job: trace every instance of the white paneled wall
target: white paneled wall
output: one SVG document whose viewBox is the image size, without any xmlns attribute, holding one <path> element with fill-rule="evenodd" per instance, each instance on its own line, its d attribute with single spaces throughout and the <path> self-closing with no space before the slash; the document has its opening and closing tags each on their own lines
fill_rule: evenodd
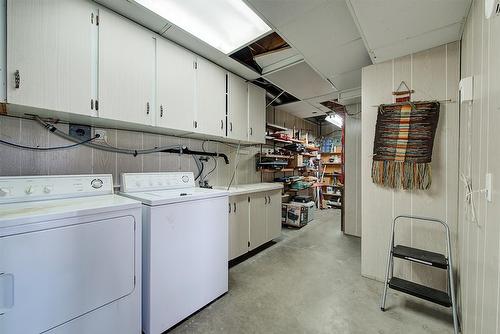
<svg viewBox="0 0 500 334">
<path fill-rule="evenodd" d="M 345 121 L 345 166 L 344 164 L 345 174 L 344 201 L 344 215 L 345 233 L 351 235 L 361 237 L 361 137 L 361 104 L 347 106 L 347 112 L 353 116 L 347 115 Z"/>
<path fill-rule="evenodd" d="M 82 146 L 76 148 L 52 151 L 39 151 L 21 150 L 4 145 L 0 145 L 0 176 L 21 175 L 41 175 L 106 173 L 113 174 L 115 186 L 120 184 L 119 175 L 123 172 L 193 171 L 196 176 L 197 168 L 191 156 L 165 153 L 158 153 L 133 157 L 133 156 L 107 152 Z M 233 183 L 238 184 L 260 182 L 260 173 L 255 171 L 255 164 L 254 155 L 260 151 L 260 146 L 244 147 L 236 160 L 236 149 L 223 143 L 206 142 L 204 148 L 208 151 L 214 151 L 227 154 L 231 162 L 227 166 L 222 158 L 217 159 L 217 167 L 208 177 L 210 184 L 224 186 L 229 184 L 235 164 L 239 161 Z M 0 139 L 29 146 L 38 146 L 42 147 L 66 145 L 71 143 L 51 133 L 34 121 L 4 116 L 0 116 Z M 138 149 L 170 145 L 184 145 L 194 150 L 202 150 L 203 141 L 194 139 L 181 138 L 137 132 L 110 129 L 106 129 L 107 143 L 113 146 L 125 148 Z M 204 175 L 214 168 L 214 162 L 212 158 L 206 165 Z M 58 124 L 57 127 L 66 132 L 69 126 L 65 124 Z"/>
<path fill-rule="evenodd" d="M 452 231 L 454 254 L 456 254 L 458 183 L 458 165 L 459 111 L 458 104 L 459 58 L 459 43 L 455 42 L 428 50 L 364 68 L 362 72 L 362 111 L 361 129 L 362 135 L 361 156 L 362 208 L 362 274 L 367 277 L 383 280 L 390 235 L 390 229 L 393 218 L 400 214 L 408 214 L 434 217 L 447 221 Z M 442 104 L 432 159 L 432 187 L 426 191 L 405 191 L 388 189 L 374 184 L 371 179 L 371 171 L 373 144 L 378 105 L 393 102 L 392 91 L 396 90 L 402 79 L 414 90 L 413 100 L 452 100 Z M 412 221 L 396 230 L 399 236 L 395 242 L 433 251 L 445 252 L 445 238 L 439 227 Z M 417 264 L 403 263 L 396 261 L 395 275 L 441 289 L 446 288 L 446 279 L 445 272 Z"/>
<path fill-rule="evenodd" d="M 476 219 L 473 219 L 471 208 L 465 200 L 465 190 L 462 184 L 460 188 L 459 211 L 459 251 L 460 255 L 459 282 L 461 297 L 462 328 L 464 334 L 479 334 L 500 333 L 500 200 L 499 196 L 500 182 L 500 133 L 498 129 L 500 122 L 500 15 L 488 20 L 484 18 L 484 0 L 474 0 L 465 27 L 462 42 L 462 77 L 474 76 L 474 100 L 471 106 L 464 103 L 461 107 L 460 120 L 460 145 L 461 149 L 460 172 L 471 179 L 474 192 L 485 188 L 485 173 L 493 173 L 493 193 L 492 202 L 487 202 L 483 193 L 473 193 Z"/>
</svg>

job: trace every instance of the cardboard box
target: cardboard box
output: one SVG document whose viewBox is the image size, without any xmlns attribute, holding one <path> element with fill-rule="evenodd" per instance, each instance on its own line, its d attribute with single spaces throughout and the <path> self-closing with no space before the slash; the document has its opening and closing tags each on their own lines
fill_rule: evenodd
<svg viewBox="0 0 500 334">
<path fill-rule="evenodd" d="M 289 164 L 288 167 L 293 168 L 299 167 L 303 167 L 304 163 L 303 159 L 303 155 L 297 154 L 298 155 L 294 155 L 293 159 L 289 160 Z"/>
<path fill-rule="evenodd" d="M 297 227 L 301 227 L 305 226 L 308 222 L 308 208 L 300 203 L 295 203 L 290 203 L 282 204 L 282 223 L 286 225 Z"/>
<path fill-rule="evenodd" d="M 292 202 L 291 203 L 299 205 L 307 209 L 307 221 L 308 223 L 314 220 L 315 212 L 315 202 L 311 201 L 306 203 Z"/>
</svg>

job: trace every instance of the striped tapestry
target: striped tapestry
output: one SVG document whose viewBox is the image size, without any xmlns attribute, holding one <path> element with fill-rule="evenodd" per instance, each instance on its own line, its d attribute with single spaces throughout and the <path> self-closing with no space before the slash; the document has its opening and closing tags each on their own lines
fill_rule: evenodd
<svg viewBox="0 0 500 334">
<path fill-rule="evenodd" d="M 431 182 L 431 160 L 434 140 L 439 117 L 440 102 L 411 102 L 407 104 L 401 104 L 379 105 L 374 144 L 372 171 L 372 179 L 374 183 L 392 188 L 405 189 L 429 189 Z"/>
</svg>

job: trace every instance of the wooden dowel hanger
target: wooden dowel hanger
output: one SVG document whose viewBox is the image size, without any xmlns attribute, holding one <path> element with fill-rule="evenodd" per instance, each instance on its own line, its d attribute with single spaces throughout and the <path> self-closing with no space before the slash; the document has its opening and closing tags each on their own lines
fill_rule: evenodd
<svg viewBox="0 0 500 334">
<path fill-rule="evenodd" d="M 439 100 L 421 101 L 409 101 L 393 103 L 381 104 L 384 105 L 393 105 L 397 106 L 404 105 L 414 105 L 415 103 L 426 102 L 430 102 L 449 103 L 453 103 L 457 102 L 450 99 L 445 99 L 447 100 Z M 377 107 L 377 108 L 381 105 L 373 105 L 370 107 Z"/>
</svg>

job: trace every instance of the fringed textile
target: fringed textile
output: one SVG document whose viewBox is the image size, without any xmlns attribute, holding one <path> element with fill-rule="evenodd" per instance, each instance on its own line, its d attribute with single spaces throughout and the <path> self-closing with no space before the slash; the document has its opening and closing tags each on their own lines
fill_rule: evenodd
<svg viewBox="0 0 500 334">
<path fill-rule="evenodd" d="M 429 189 L 432 181 L 431 161 L 433 145 L 439 116 L 440 102 L 411 102 L 407 104 L 379 105 L 374 144 L 374 152 L 372 168 L 372 179 L 374 183 L 392 188 L 403 189 Z"/>
</svg>

